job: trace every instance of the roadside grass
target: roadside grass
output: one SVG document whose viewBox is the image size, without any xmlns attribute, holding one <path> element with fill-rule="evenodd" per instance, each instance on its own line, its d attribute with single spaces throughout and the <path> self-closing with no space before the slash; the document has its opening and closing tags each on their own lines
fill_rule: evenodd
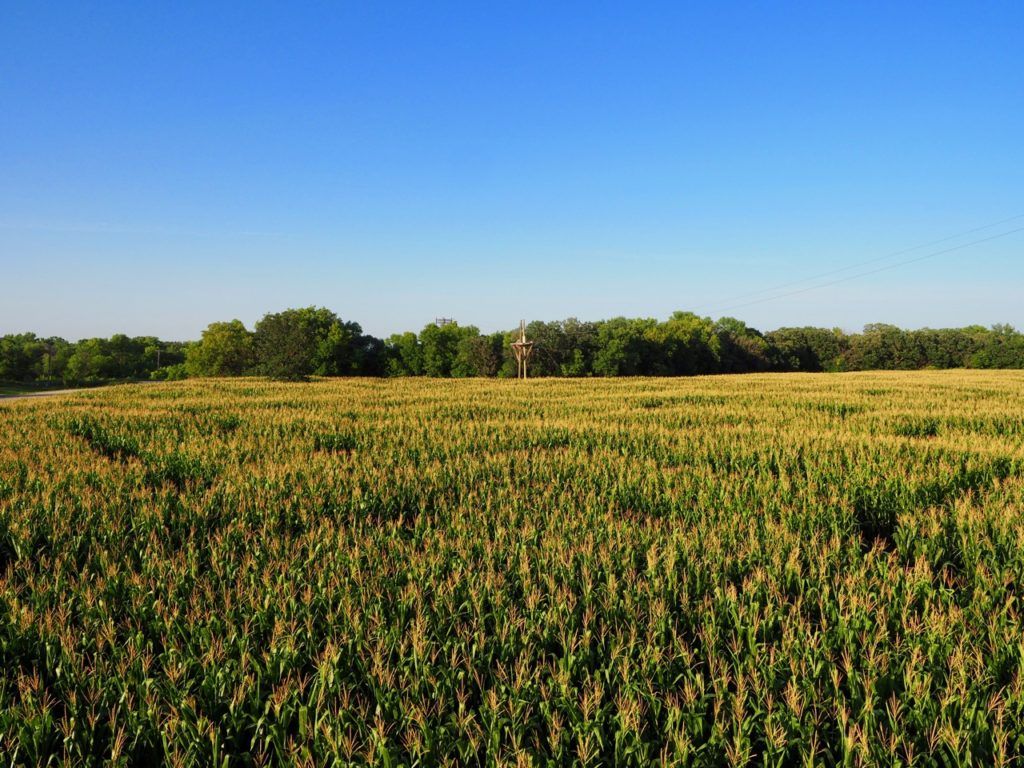
<svg viewBox="0 0 1024 768">
<path fill-rule="evenodd" d="M 38 392 L 62 389 L 67 386 L 60 382 L 28 382 L 30 383 L 0 381 L 0 396 L 7 396 L 27 394 Z"/>
</svg>

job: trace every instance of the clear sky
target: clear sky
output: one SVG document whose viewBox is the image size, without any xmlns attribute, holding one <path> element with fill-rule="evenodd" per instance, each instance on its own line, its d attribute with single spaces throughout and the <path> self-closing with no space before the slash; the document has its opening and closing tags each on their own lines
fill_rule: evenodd
<svg viewBox="0 0 1024 768">
<path fill-rule="evenodd" d="M 193 339 L 210 321 L 238 318 L 250 325 L 268 310 L 322 304 L 378 335 L 420 327 L 441 314 L 490 331 L 530 319 L 666 316 L 676 309 L 737 316 L 764 330 L 795 323 L 845 327 L 884 321 L 911 327 L 1007 322 L 1024 327 L 1024 232 L 833 286 L 733 309 L 740 295 L 819 274 L 1024 213 L 1024 2 L 1011 2 L 405 3 L 47 3 L 0 0 L 0 333 L 28 330 L 72 338 L 121 332 Z M 1024 218 L 937 246 L 935 250 L 1024 225 Z M 928 248 L 872 266 L 928 254 Z"/>
</svg>

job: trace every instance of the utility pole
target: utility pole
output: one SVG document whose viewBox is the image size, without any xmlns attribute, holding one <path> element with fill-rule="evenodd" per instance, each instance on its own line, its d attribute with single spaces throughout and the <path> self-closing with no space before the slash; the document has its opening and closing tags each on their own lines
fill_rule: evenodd
<svg viewBox="0 0 1024 768">
<path fill-rule="evenodd" d="M 45 375 L 48 381 L 53 377 L 54 360 L 56 356 L 56 345 L 51 341 L 47 341 L 46 346 L 47 360 L 45 370 Z"/>
</svg>

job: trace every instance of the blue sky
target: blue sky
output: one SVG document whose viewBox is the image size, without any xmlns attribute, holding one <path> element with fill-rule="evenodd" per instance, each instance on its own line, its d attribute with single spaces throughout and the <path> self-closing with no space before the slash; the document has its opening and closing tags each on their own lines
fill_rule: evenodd
<svg viewBox="0 0 1024 768">
<path fill-rule="evenodd" d="M 681 3 L 463 3 L 100 4 L 1 2 L 0 18 L 0 333 L 27 330 L 73 338 L 117 332 L 194 339 L 208 322 L 238 317 L 250 325 L 266 311 L 322 304 L 378 335 L 420 327 L 440 314 L 489 330 L 515 326 L 520 318 L 666 316 L 678 308 L 719 316 L 747 295 L 1024 213 L 1024 4 L 1019 2 Z M 798 323 L 857 329 L 866 322 L 887 321 L 911 327 L 1007 322 L 1024 327 L 1024 236 L 1023 232 L 863 278 L 727 311 L 764 330 Z M 1020 220 L 960 239 L 954 245 L 1023 225 Z"/>
</svg>

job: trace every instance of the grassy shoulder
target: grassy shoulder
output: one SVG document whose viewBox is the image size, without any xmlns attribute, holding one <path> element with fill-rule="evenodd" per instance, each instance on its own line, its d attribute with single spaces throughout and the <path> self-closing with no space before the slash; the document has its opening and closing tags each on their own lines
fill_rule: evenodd
<svg viewBox="0 0 1024 768">
<path fill-rule="evenodd" d="M 149 380 L 112 380 L 110 381 L 96 381 L 76 383 L 54 382 L 20 382 L 0 381 L 0 397 L 10 397 L 71 390 L 97 388 L 120 384 L 149 383 Z"/>
<path fill-rule="evenodd" d="M 0 396 L 5 396 L 29 394 L 67 388 L 65 384 L 58 382 L 14 382 L 0 381 Z"/>
</svg>

